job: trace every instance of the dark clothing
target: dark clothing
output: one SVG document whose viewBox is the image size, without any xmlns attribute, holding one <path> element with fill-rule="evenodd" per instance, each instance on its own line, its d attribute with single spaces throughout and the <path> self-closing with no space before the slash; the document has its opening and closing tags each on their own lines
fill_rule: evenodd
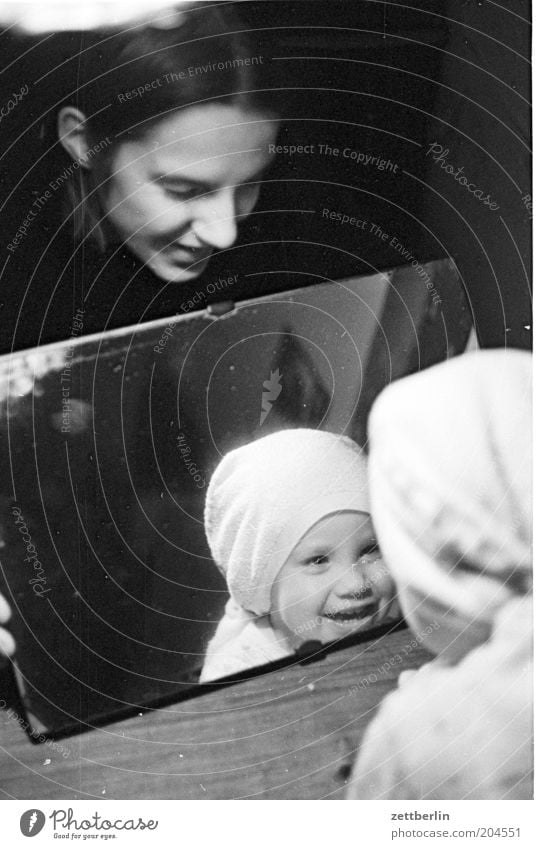
<svg viewBox="0 0 541 849">
<path fill-rule="evenodd" d="M 103 253 L 88 240 L 75 246 L 68 232 L 69 220 L 53 239 L 43 239 L 44 232 L 37 233 L 31 225 L 27 233 L 12 252 L 8 251 L 9 258 L 4 270 L 0 295 L 1 351 L 19 350 L 70 337 L 75 315 L 82 310 L 83 329 L 75 335 L 85 335 L 181 312 L 195 284 L 166 284 L 155 276 L 124 245 L 116 245 Z"/>
</svg>

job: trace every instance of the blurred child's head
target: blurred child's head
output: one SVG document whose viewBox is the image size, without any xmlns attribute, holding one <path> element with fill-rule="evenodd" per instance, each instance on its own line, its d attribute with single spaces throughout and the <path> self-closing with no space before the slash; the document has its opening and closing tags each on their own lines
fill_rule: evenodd
<svg viewBox="0 0 541 849">
<path fill-rule="evenodd" d="M 476 352 L 453 359 L 392 384 L 377 399 L 370 417 L 370 481 L 374 520 L 382 550 L 397 584 L 402 609 L 411 627 L 428 648 L 452 664 L 490 637 L 497 612 L 508 602 L 529 593 L 532 579 L 531 522 L 531 357 L 526 351 L 506 350 Z"/>
<path fill-rule="evenodd" d="M 288 640 L 293 648 L 310 639 L 329 641 L 372 626 L 385 618 L 394 595 L 394 588 L 379 554 L 369 512 L 366 459 L 361 449 L 349 438 L 311 429 L 295 429 L 277 432 L 228 453 L 220 463 L 209 484 L 205 513 L 205 528 L 213 557 L 226 579 L 231 596 L 241 607 L 257 616 L 269 615 L 273 628 Z"/>
</svg>

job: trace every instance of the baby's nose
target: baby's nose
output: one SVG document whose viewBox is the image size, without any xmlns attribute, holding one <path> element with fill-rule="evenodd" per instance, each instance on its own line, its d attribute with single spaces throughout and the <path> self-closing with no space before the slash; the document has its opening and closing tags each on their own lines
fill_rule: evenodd
<svg viewBox="0 0 541 849">
<path fill-rule="evenodd" d="M 335 586 L 335 593 L 340 596 L 347 596 L 348 598 L 363 599 L 373 594 L 373 588 L 366 572 L 365 566 L 359 560 L 344 569 L 340 579 Z"/>
</svg>

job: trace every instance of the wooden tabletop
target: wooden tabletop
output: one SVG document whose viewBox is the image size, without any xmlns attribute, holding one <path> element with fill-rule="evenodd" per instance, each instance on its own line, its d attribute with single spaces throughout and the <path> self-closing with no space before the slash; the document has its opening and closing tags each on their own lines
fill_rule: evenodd
<svg viewBox="0 0 541 849">
<path fill-rule="evenodd" d="M 398 674 L 408 668 L 416 668 L 429 659 L 428 653 L 413 644 L 414 636 L 407 628 L 332 653 L 310 665 L 295 664 L 173 705 L 54 742 L 32 743 L 17 720 L 15 708 L 0 710 L 0 799 L 299 799 L 342 798 L 360 738 L 383 697 L 395 687 Z M 5 687 L 0 699 L 10 704 Z"/>
</svg>

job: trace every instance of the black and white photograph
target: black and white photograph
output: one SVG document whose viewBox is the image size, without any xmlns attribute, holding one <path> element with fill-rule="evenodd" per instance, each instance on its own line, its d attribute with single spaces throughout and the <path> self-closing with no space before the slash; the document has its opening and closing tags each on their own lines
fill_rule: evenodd
<svg viewBox="0 0 541 849">
<path fill-rule="evenodd" d="M 198 800 L 346 801 L 346 817 L 387 810 L 374 846 L 419 845 L 536 845 L 512 804 L 533 800 L 532 315 L 531 4 L 525 0 L 189 0 L 4 0 L 0 2 L 0 788 L 9 846 L 26 845 L 26 838 L 120 840 L 165 846 L 157 804 Z M 492 804 L 490 816 L 450 814 L 463 801 Z"/>
</svg>

